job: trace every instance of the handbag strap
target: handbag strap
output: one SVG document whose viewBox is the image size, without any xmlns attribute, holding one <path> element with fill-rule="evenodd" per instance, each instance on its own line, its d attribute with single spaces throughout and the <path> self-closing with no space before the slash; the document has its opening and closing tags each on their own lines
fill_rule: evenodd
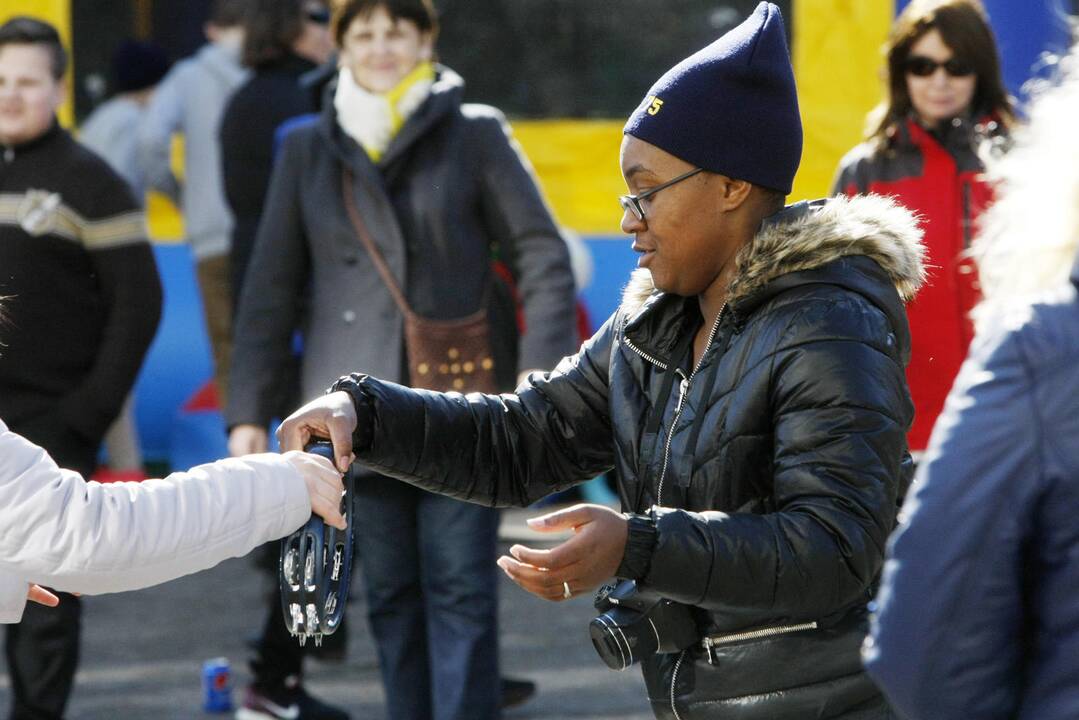
<svg viewBox="0 0 1079 720">
<path fill-rule="evenodd" d="M 354 179 L 350 169 L 342 167 L 342 190 L 345 209 L 351 223 L 365 249 L 370 256 L 378 272 L 397 306 L 406 317 L 414 317 L 415 313 L 411 309 L 401 289 L 362 221 L 355 202 L 354 193 Z"/>
</svg>

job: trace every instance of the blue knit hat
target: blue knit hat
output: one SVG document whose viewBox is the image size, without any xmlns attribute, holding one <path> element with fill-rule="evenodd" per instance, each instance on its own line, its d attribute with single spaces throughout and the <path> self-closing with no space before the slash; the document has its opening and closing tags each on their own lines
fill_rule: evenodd
<svg viewBox="0 0 1079 720">
<path fill-rule="evenodd" d="M 112 73 L 114 84 L 114 91 L 118 93 L 142 90 L 158 84 L 171 67 L 165 50 L 153 43 L 127 40 L 120 45 L 112 56 Z"/>
<path fill-rule="evenodd" d="M 752 15 L 737 27 L 669 70 L 655 83 L 640 106 L 630 115 L 623 132 L 645 141 L 697 167 L 789 194 L 802 153 L 802 130 L 794 78 L 781 12 L 773 3 L 761 2 Z"/>
</svg>

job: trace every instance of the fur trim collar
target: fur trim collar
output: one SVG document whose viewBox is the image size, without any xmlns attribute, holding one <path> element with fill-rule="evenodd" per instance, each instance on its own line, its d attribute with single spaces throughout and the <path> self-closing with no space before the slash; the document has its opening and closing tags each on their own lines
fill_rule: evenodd
<svg viewBox="0 0 1079 720">
<path fill-rule="evenodd" d="M 728 301 L 733 305 L 782 275 L 812 269 L 846 256 L 865 255 L 876 261 L 893 281 L 900 297 L 905 302 L 912 299 L 925 280 L 925 250 L 916 216 L 890 198 L 877 195 L 865 195 L 851 198 L 843 197 L 791 206 L 765 222 L 755 238 L 739 252 L 735 259 L 738 269 L 730 287 Z M 637 269 L 623 292 L 622 306 L 632 315 L 657 291 L 647 270 Z"/>
</svg>

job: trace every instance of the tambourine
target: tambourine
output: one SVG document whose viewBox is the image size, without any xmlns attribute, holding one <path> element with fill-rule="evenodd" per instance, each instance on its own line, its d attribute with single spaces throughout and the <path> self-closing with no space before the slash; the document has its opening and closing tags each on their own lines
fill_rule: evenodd
<svg viewBox="0 0 1079 720">
<path fill-rule="evenodd" d="M 353 506 L 354 478 L 352 468 L 343 477 L 345 492 L 342 498 L 342 514 L 346 517 L 347 527 L 342 531 L 325 523 L 320 516 L 313 514 L 304 527 L 291 534 L 282 541 L 279 566 L 282 608 L 287 629 L 303 646 L 310 637 L 320 646 L 323 637 L 335 633 L 343 619 L 350 583 L 353 560 Z M 335 462 L 332 443 L 319 440 L 308 445 L 304 450 Z"/>
</svg>

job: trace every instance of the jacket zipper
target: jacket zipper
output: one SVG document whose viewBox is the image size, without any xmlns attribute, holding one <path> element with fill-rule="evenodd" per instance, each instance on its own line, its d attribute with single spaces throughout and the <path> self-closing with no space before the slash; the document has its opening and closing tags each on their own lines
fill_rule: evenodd
<svg viewBox="0 0 1079 720">
<path fill-rule="evenodd" d="M 675 700 L 675 690 L 677 677 L 684 660 L 687 651 L 683 650 L 675 664 L 672 675 L 670 694 L 670 702 L 672 711 L 676 720 L 682 720 L 677 708 Z"/>
<path fill-rule="evenodd" d="M 961 221 L 963 237 L 963 248 L 968 250 L 971 246 L 971 232 L 972 228 L 971 205 L 971 187 L 968 181 L 961 182 L 962 213 L 962 217 Z"/>
<path fill-rule="evenodd" d="M 622 340 L 626 346 L 645 360 L 655 365 L 664 371 L 668 371 L 668 365 L 656 359 L 635 346 L 624 334 Z"/>
<path fill-rule="evenodd" d="M 670 456 L 670 449 L 675 428 L 682 412 L 690 384 L 703 362 L 704 357 L 717 332 L 727 305 L 725 301 L 712 326 L 702 355 L 687 379 L 680 369 L 675 370 L 682 378 L 680 383 L 679 398 L 674 418 L 665 443 L 664 458 L 656 500 L 657 504 L 661 504 L 663 486 Z M 684 661 L 687 650 L 683 650 L 676 662 L 672 675 L 670 694 L 670 701 L 675 720 L 682 720 L 675 703 L 675 697 L 677 676 Z M 622 339 L 628 348 L 642 358 L 665 371 L 669 371 L 669 366 L 653 357 L 637 347 L 624 335 Z"/>
<path fill-rule="evenodd" d="M 795 632 L 817 629 L 818 625 L 816 621 L 804 623 L 764 628 L 731 634 L 710 636 L 703 638 L 702 645 L 707 652 L 709 664 L 714 664 L 713 649 L 720 646 L 748 640 L 762 639 Z"/>
<path fill-rule="evenodd" d="M 656 505 L 662 505 L 662 492 L 668 467 L 673 436 L 682 412 L 684 408 L 684 404 L 692 381 L 701 367 L 705 356 L 717 332 L 727 304 L 724 302 L 710 330 L 706 344 L 696 365 L 687 379 L 679 368 L 675 370 L 682 378 L 679 387 L 679 397 L 674 417 L 670 426 L 664 449 L 664 456 L 656 498 Z"/>
<path fill-rule="evenodd" d="M 674 418 L 671 424 L 665 444 L 664 457 L 656 499 L 656 504 L 662 504 L 662 492 L 670 457 L 670 450 L 676 426 L 681 415 L 691 382 L 699 370 L 706 354 L 717 332 L 728 303 L 724 302 L 710 330 L 706 344 L 699 359 L 688 378 L 679 370 L 675 371 L 683 378 L 680 384 L 680 394 Z M 677 676 L 684 661 L 687 650 L 683 650 L 675 664 L 672 674 L 670 693 L 670 701 L 672 712 L 676 720 L 682 720 L 676 705 L 675 699 Z"/>
<path fill-rule="evenodd" d="M 818 628 L 818 623 L 814 621 L 805 623 L 754 630 L 731 634 L 705 637 L 701 642 L 707 653 L 709 665 L 714 665 L 713 648 L 722 645 L 746 640 L 766 638 L 789 633 L 814 629 Z M 682 720 L 676 705 L 675 698 L 677 677 L 684 661 L 687 650 L 683 650 L 675 664 L 672 674 L 670 693 L 670 704 L 675 720 Z"/>
</svg>

